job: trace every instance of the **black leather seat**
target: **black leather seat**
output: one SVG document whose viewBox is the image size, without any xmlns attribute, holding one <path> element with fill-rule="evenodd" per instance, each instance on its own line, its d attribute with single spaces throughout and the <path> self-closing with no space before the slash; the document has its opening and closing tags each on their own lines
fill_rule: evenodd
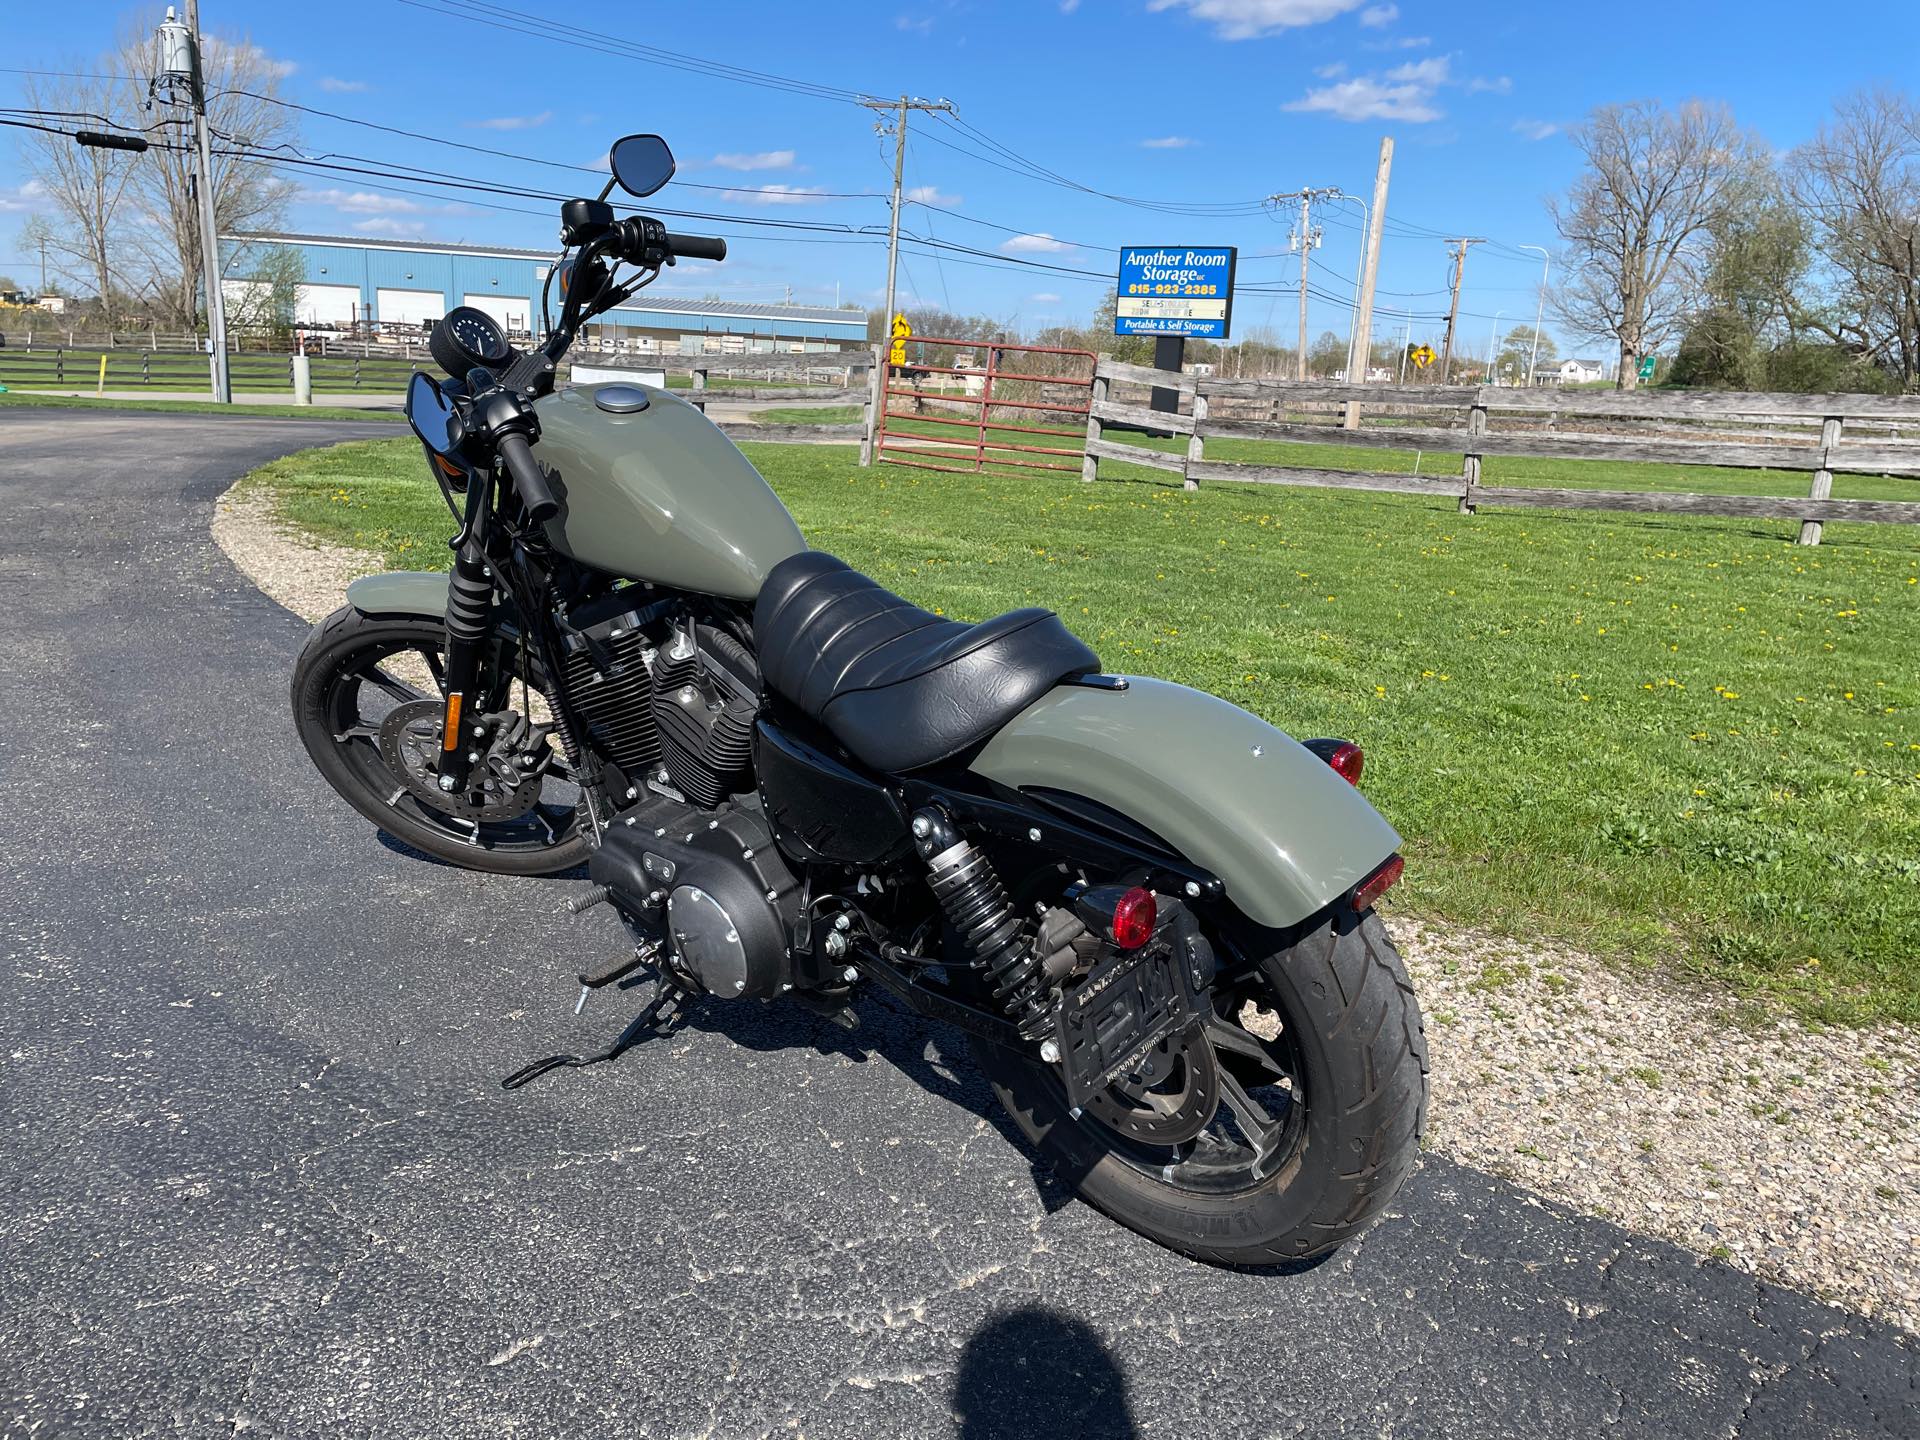
<svg viewBox="0 0 1920 1440">
<path fill-rule="evenodd" d="M 1029 704 L 1064 679 L 1099 671 L 1099 658 L 1048 609 L 1021 609 L 975 625 L 941 618 L 913 605 L 830 555 L 810 550 L 790 557 L 771 570 L 756 603 L 754 623 L 761 670 L 767 686 L 825 725 L 858 758 L 877 770 L 903 773 L 945 760 L 986 739 Z"/>
</svg>

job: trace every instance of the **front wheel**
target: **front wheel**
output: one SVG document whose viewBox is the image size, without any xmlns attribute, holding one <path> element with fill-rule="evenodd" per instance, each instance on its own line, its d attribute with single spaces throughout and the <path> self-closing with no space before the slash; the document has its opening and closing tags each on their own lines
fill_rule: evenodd
<svg viewBox="0 0 1920 1440">
<path fill-rule="evenodd" d="M 1305 1261 L 1326 1254 L 1376 1219 L 1408 1177 L 1417 1159 L 1427 1101 L 1427 1057 L 1421 1017 L 1406 971 L 1380 919 L 1370 913 L 1334 917 L 1285 947 L 1223 966 L 1211 1017 L 1160 1056 L 1157 1082 L 1120 1093 L 1118 1085 L 1076 1116 L 1054 1066 L 1005 1048 L 977 1041 L 973 1049 L 1003 1106 L 1063 1180 L 1104 1213 L 1167 1247 L 1210 1262 L 1257 1265 Z M 1169 1145 L 1155 1137 L 1156 1122 L 1210 1091 L 1217 1095 L 1212 1119 L 1202 1133 Z M 1235 949 L 1212 936 L 1224 962 Z"/>
<path fill-rule="evenodd" d="M 404 843 L 453 864 L 497 874 L 538 875 L 562 872 L 584 861 L 588 852 L 579 786 L 550 732 L 552 717 L 539 667 L 508 640 L 498 640 L 484 672 L 494 677 L 493 692 L 473 708 L 500 716 L 498 752 L 492 746 L 474 767 L 472 792 L 443 798 L 432 785 L 431 764 L 439 750 L 439 721 L 444 703 L 444 625 L 412 616 L 368 616 L 347 605 L 316 626 L 296 666 L 291 687 L 292 706 L 300 738 L 323 777 L 361 814 Z"/>
</svg>

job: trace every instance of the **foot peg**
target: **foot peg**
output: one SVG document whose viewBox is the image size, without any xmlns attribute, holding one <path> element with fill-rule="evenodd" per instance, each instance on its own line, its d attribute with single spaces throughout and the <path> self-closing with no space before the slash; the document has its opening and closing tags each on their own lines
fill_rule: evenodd
<svg viewBox="0 0 1920 1440">
<path fill-rule="evenodd" d="M 848 1031 L 859 1030 L 861 1023 L 859 1016 L 847 1003 L 848 991 L 810 992 L 796 991 L 788 997 L 816 1015 Z"/>
<path fill-rule="evenodd" d="M 659 949 L 658 943 L 638 948 L 629 956 L 617 957 L 598 970 L 581 972 L 578 976 L 582 987 L 574 1011 L 577 1016 L 582 1012 L 590 992 L 624 978 L 636 970 L 651 964 Z"/>
</svg>

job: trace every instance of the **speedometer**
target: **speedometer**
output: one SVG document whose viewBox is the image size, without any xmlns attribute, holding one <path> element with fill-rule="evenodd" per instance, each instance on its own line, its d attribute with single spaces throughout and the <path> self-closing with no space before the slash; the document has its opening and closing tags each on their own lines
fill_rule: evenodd
<svg viewBox="0 0 1920 1440">
<path fill-rule="evenodd" d="M 429 347 L 436 362 L 451 375 L 461 378 L 478 365 L 497 370 L 512 361 L 515 353 L 500 325 L 486 312 L 472 306 L 460 306 L 449 311 L 435 326 L 429 338 Z"/>
</svg>

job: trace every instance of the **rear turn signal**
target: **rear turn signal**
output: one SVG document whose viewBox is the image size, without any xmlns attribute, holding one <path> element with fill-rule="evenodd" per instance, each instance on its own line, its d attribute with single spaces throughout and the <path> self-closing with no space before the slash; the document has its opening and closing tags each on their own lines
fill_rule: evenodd
<svg viewBox="0 0 1920 1440">
<path fill-rule="evenodd" d="M 1354 896 L 1355 911 L 1363 912 L 1371 908 L 1386 891 L 1402 877 L 1404 870 L 1404 859 L 1395 854 L 1358 887 Z"/>
<path fill-rule="evenodd" d="M 1122 950 L 1138 949 L 1151 939 L 1157 919 L 1157 901 L 1153 892 L 1139 886 L 1126 891 L 1115 905 L 1112 927 L 1115 944 Z"/>
</svg>

